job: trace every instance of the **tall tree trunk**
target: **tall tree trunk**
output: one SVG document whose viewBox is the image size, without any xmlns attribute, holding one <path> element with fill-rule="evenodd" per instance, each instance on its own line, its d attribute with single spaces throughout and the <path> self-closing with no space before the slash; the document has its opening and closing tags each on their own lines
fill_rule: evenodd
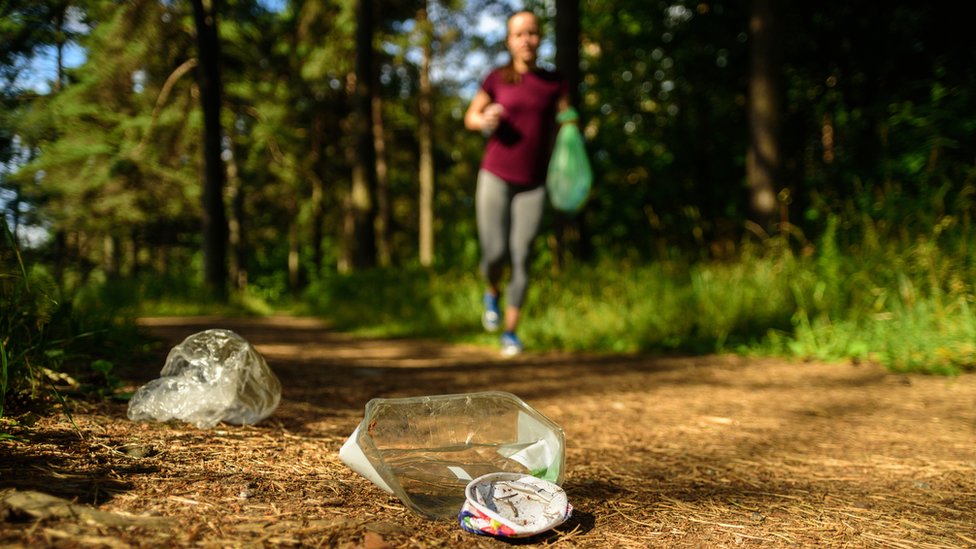
<svg viewBox="0 0 976 549">
<path fill-rule="evenodd" d="M 298 215 L 299 206 L 293 198 L 289 207 L 290 212 L 288 226 L 288 250 L 287 261 L 289 288 L 293 293 L 297 294 L 301 284 L 300 261 L 300 243 Z"/>
<path fill-rule="evenodd" d="M 239 170 L 240 165 L 235 145 L 237 135 L 237 131 L 231 130 L 232 134 L 228 140 L 229 158 L 227 165 L 227 197 L 230 204 L 231 214 L 228 222 L 230 255 L 230 272 L 232 284 L 239 290 L 245 289 L 247 284 L 246 246 L 244 230 L 245 222 L 245 213 L 244 209 L 245 193 L 243 182 Z"/>
<path fill-rule="evenodd" d="M 579 0 L 556 0 L 556 67 L 569 82 L 570 101 L 573 106 L 579 106 L 580 63 L 579 51 L 580 17 Z M 582 215 L 569 215 L 556 210 L 554 217 L 554 233 L 551 245 L 554 261 L 553 267 L 558 270 L 563 268 L 566 254 L 572 250 L 577 257 L 584 258 L 588 256 L 589 244 L 586 238 L 585 221 Z M 578 122 L 582 128 L 584 123 L 582 119 Z"/>
<path fill-rule="evenodd" d="M 579 49 L 580 17 L 579 0 L 556 0 L 556 64 L 557 68 L 569 82 L 571 104 L 575 106 L 580 104 L 579 85 L 581 79 Z"/>
<path fill-rule="evenodd" d="M 325 186 L 323 178 L 326 172 L 326 168 L 323 160 L 326 156 L 323 152 L 325 146 L 326 130 L 325 114 L 321 110 L 317 110 L 312 126 L 310 167 L 311 197 L 311 230 L 312 262 L 315 279 L 321 275 L 323 264 L 323 232 L 325 208 Z"/>
<path fill-rule="evenodd" d="M 372 268 L 376 263 L 375 220 L 375 199 L 376 185 L 375 150 L 370 116 L 374 83 L 373 72 L 373 18 L 371 0 L 357 0 L 356 58 L 355 67 L 356 79 L 354 97 L 353 129 L 356 139 L 356 146 L 351 189 L 348 205 L 350 209 L 348 227 L 353 232 L 348 243 L 351 247 L 351 269 Z"/>
<path fill-rule="evenodd" d="M 377 207 L 375 228 L 376 232 L 377 258 L 380 265 L 385 267 L 391 265 L 392 259 L 391 228 L 391 213 L 389 181 L 383 113 L 383 101 L 380 95 L 378 86 L 373 85 L 371 106 L 372 130 L 375 152 L 376 189 Z"/>
<path fill-rule="evenodd" d="M 224 300 L 227 296 L 227 266 L 226 262 L 228 231 L 223 195 L 225 176 L 221 153 L 221 129 L 220 112 L 221 108 L 220 51 L 217 28 L 216 7 L 217 0 L 210 0 L 208 7 L 203 4 L 204 0 L 192 0 L 200 61 L 197 72 L 204 120 L 204 159 L 205 171 L 203 194 L 203 245 L 205 284 L 217 299 Z"/>
<path fill-rule="evenodd" d="M 777 80 L 778 66 L 777 52 L 779 47 L 776 35 L 776 15 L 774 11 L 774 0 L 754 0 L 750 24 L 752 37 L 751 54 L 752 64 L 749 85 L 749 125 L 750 135 L 746 166 L 747 183 L 750 195 L 750 207 L 757 223 L 766 229 L 772 228 L 777 210 L 776 188 L 781 162 L 779 137 L 780 99 Z"/>
<path fill-rule="evenodd" d="M 124 252 L 123 263 L 125 267 L 124 273 L 126 277 L 134 278 L 140 273 L 141 267 L 139 258 L 140 250 L 140 241 L 137 229 L 132 228 L 126 238 L 124 244 Z"/>
<path fill-rule="evenodd" d="M 430 73 L 430 65 L 432 53 L 433 30 L 428 18 L 427 5 L 426 0 L 417 15 L 417 25 L 422 43 L 422 54 L 420 71 L 419 94 L 418 140 L 419 144 L 419 259 L 422 266 L 431 266 L 434 262 L 434 220 L 433 207 L 434 183 L 432 132 L 433 128 Z"/>
<path fill-rule="evenodd" d="M 56 93 L 61 91 L 64 81 L 64 51 L 66 39 L 65 38 L 65 18 L 67 9 L 67 5 L 59 5 L 55 17 L 56 41 L 56 80 L 52 87 L 52 91 Z"/>
<path fill-rule="evenodd" d="M 102 263 L 102 269 L 106 276 L 109 280 L 119 278 L 120 272 L 119 242 L 117 237 L 110 235 L 103 236 Z"/>
</svg>

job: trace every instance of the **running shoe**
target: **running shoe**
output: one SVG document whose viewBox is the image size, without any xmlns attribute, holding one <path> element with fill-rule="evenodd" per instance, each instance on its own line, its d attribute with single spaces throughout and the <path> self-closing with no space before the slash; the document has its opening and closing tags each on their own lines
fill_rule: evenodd
<svg viewBox="0 0 976 549">
<path fill-rule="evenodd" d="M 523 352 L 523 346 L 521 342 L 514 332 L 506 331 L 501 335 L 501 351 L 503 356 L 508 357 L 513 357 Z"/>
<path fill-rule="evenodd" d="M 484 305 L 484 309 L 482 317 L 482 323 L 485 330 L 489 332 L 495 332 L 499 329 L 501 316 L 500 313 L 498 296 L 493 295 L 489 293 L 485 293 L 483 300 Z"/>
</svg>

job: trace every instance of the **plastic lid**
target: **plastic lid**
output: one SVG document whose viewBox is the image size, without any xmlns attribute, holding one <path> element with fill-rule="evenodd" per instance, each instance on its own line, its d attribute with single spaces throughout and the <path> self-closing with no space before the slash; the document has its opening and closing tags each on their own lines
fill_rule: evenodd
<svg viewBox="0 0 976 549">
<path fill-rule="evenodd" d="M 564 490 L 554 483 L 528 475 L 513 473 L 491 473 L 472 480 L 467 486 L 465 492 L 466 499 L 458 517 L 460 526 L 468 532 L 502 538 L 516 538 L 529 537 L 549 530 L 563 523 L 571 516 L 572 507 Z"/>
</svg>

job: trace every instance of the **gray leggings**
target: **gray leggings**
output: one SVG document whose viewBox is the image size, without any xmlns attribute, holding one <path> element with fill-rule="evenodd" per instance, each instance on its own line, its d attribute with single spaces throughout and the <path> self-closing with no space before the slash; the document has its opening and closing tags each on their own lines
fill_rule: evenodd
<svg viewBox="0 0 976 549">
<path fill-rule="evenodd" d="M 532 244 L 541 224 L 546 200 L 546 190 L 544 185 L 531 186 L 513 185 L 485 170 L 479 170 L 476 194 L 476 217 L 482 256 L 480 267 L 481 273 L 492 285 L 499 285 L 507 253 L 511 259 L 511 278 L 506 289 L 506 305 L 516 307 L 521 307 L 526 291 L 528 280 L 528 268 Z"/>
</svg>

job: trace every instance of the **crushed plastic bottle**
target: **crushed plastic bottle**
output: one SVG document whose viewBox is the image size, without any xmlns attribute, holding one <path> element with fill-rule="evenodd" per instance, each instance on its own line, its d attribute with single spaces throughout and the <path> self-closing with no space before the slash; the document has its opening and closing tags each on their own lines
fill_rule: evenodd
<svg viewBox="0 0 976 549">
<path fill-rule="evenodd" d="M 489 473 L 505 472 L 529 475 L 558 484 L 562 483 L 565 456 L 563 431 L 558 425 L 511 393 L 495 391 L 473 393 L 371 400 L 367 403 L 364 418 L 340 450 L 340 458 L 347 466 L 398 498 L 411 510 L 433 519 L 455 519 L 465 500 L 465 488 L 471 480 Z"/>
<path fill-rule="evenodd" d="M 221 329 L 211 329 L 190 336 L 170 351 L 159 377 L 139 388 L 130 401 L 127 414 L 130 420 L 148 420 L 165 421 L 177 419 L 191 423 L 200 428 L 209 428 L 221 421 L 234 424 L 254 424 L 270 415 L 278 406 L 281 394 L 281 384 L 264 359 L 247 341 L 233 331 Z"/>
</svg>

